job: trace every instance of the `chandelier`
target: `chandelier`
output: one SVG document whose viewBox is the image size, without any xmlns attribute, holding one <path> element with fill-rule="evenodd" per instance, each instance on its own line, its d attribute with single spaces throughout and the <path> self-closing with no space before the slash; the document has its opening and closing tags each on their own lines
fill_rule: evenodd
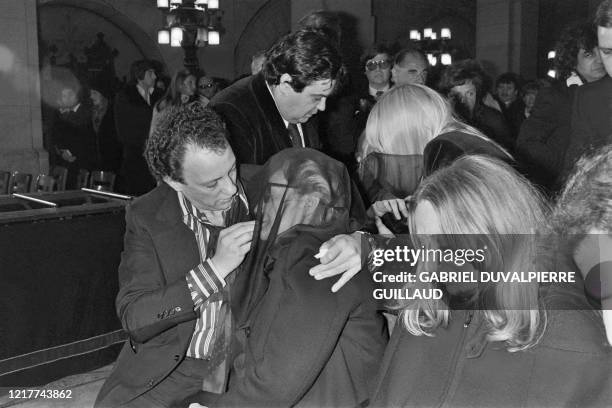
<svg viewBox="0 0 612 408">
<path fill-rule="evenodd" d="M 419 49 L 425 54 L 431 66 L 436 66 L 439 61 L 443 65 L 450 65 L 452 62 L 452 56 L 453 50 L 450 44 L 451 34 L 450 28 L 442 28 L 439 35 L 431 28 L 424 28 L 422 33 L 418 30 L 410 30 L 410 40 L 417 44 Z"/>
<path fill-rule="evenodd" d="M 185 52 L 185 67 L 192 70 L 197 70 L 199 64 L 196 56 L 197 48 L 209 45 L 220 45 L 221 13 L 219 9 L 219 0 L 157 0 L 157 6 L 164 14 L 164 27 L 158 31 L 158 44 L 169 45 L 173 47 L 182 47 Z"/>
</svg>

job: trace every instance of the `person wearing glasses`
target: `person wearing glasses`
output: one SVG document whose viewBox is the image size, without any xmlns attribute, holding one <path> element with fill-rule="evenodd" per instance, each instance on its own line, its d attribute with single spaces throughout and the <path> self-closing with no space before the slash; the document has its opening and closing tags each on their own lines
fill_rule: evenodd
<svg viewBox="0 0 612 408">
<path fill-rule="evenodd" d="M 425 55 L 418 49 L 408 47 L 401 50 L 396 54 L 391 72 L 393 84 L 397 86 L 408 84 L 416 84 L 425 85 L 427 80 L 427 72 L 429 65 Z"/>
<path fill-rule="evenodd" d="M 360 138 L 365 128 L 368 116 L 373 106 L 382 95 L 390 89 L 391 67 L 392 63 L 391 59 L 392 53 L 385 45 L 375 45 L 365 53 L 361 59 L 364 69 L 365 76 L 367 80 L 367 86 L 358 87 L 355 96 L 354 103 L 355 105 L 354 116 L 356 127 L 355 139 Z"/>
</svg>

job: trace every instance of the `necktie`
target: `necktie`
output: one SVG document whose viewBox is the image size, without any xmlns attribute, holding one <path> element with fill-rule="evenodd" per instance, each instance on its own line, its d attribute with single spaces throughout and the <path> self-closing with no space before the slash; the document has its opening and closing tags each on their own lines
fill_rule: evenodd
<svg viewBox="0 0 612 408">
<path fill-rule="evenodd" d="M 301 135 L 300 134 L 296 124 L 292 123 L 290 123 L 287 128 L 291 142 L 293 147 L 304 147 L 302 143 Z"/>
</svg>

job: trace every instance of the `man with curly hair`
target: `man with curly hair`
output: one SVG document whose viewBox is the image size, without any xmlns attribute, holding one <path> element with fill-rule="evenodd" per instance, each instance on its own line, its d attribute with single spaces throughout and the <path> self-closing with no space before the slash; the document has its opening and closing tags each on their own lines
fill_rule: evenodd
<svg viewBox="0 0 612 408">
<path fill-rule="evenodd" d="M 590 22 L 580 22 L 566 28 L 561 35 L 555 48 L 556 54 L 554 63 L 557 73 L 557 80 L 553 86 L 539 91 L 531 115 L 524 121 L 517 139 L 516 151 L 520 161 L 524 163 L 531 181 L 539 185 L 552 194 L 559 190 L 562 184 L 561 175 L 563 170 L 564 160 L 570 139 L 572 101 L 579 86 L 599 80 L 605 73 L 597 47 L 596 27 Z"/>
<path fill-rule="evenodd" d="M 158 181 L 158 187 L 137 199 L 127 208 L 124 250 L 119 268 L 119 291 L 116 302 L 118 315 L 129 337 L 116 363 L 114 370 L 100 391 L 96 403 L 96 407 L 166 407 L 197 391 L 203 390 L 216 393 L 224 392 L 228 371 L 227 359 L 232 331 L 231 316 L 241 295 L 235 292 L 244 287 L 238 269 L 250 247 L 254 226 L 249 216 L 246 198 L 237 177 L 236 159 L 228 142 L 225 125 L 214 111 L 195 103 L 183 107 L 173 108 L 163 118 L 147 142 L 145 155 L 149 168 Z"/>
<path fill-rule="evenodd" d="M 599 55 L 607 74 L 597 81 L 581 87 L 577 90 L 573 106 L 570 143 L 565 159 L 565 171 L 569 172 L 578 158 L 586 152 L 592 151 L 612 142 L 612 123 L 610 119 L 612 112 L 612 0 L 605 0 L 600 5 L 596 13 L 595 24 L 597 28 L 597 39 Z"/>
</svg>

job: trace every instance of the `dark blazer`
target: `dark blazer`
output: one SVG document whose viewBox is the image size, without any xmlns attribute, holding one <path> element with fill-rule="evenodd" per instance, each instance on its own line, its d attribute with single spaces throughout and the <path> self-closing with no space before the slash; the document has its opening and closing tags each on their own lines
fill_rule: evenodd
<svg viewBox="0 0 612 408">
<path fill-rule="evenodd" d="M 123 327 L 131 337 L 122 349 L 113 371 L 103 386 L 96 400 L 96 406 L 115 406 L 123 404 L 141 395 L 164 379 L 184 358 L 196 324 L 196 316 L 185 276 L 187 272 L 200 263 L 200 254 L 194 234 L 184 223 L 176 192 L 164 182 L 151 192 L 136 200 L 127 208 L 124 250 L 119 268 L 119 281 L 120 289 L 117 297 L 116 306 Z M 239 273 L 232 286 L 232 296 L 240 288 L 245 286 L 241 284 L 244 274 Z M 231 299 L 239 299 L 238 294 Z M 237 306 L 232 303 L 232 311 Z"/>
<path fill-rule="evenodd" d="M 267 87 L 262 73 L 240 80 L 216 94 L 210 102 L 210 106 L 225 120 L 229 133 L 228 138 L 238 162 L 242 164 L 264 164 L 270 156 L 286 148 L 292 147 L 288 131 L 271 95 Z M 319 148 L 320 144 L 317 129 L 316 115 L 307 122 L 301 125 L 303 130 L 306 147 Z"/>
<path fill-rule="evenodd" d="M 355 407 L 365 403 L 372 389 L 374 377 L 387 341 L 387 333 L 382 315 L 377 313 L 369 273 L 359 273 L 337 293 L 331 293 L 332 280 L 314 280 L 307 271 L 319 262 L 313 257 L 323 241 L 329 238 L 312 228 L 306 227 L 287 232 L 272 252 L 269 265 L 265 273 L 255 277 L 258 283 L 249 284 L 250 291 L 263 287 L 258 293 L 265 293 L 260 299 L 248 302 L 246 316 L 238 327 L 244 345 L 244 353 L 234 360 L 234 374 L 230 381 L 228 393 L 220 395 L 203 393 L 188 402 L 198 401 L 209 407 L 282 407 L 296 406 L 321 407 Z"/>
<path fill-rule="evenodd" d="M 129 84 L 124 90 L 116 95 L 114 106 L 114 113 L 117 138 L 123 145 L 123 159 L 120 173 L 122 177 L 122 192 L 134 195 L 141 195 L 151 190 L 157 184 L 151 175 L 143 155 L 145 144 L 148 137 L 152 114 L 152 108 L 160 95 L 155 91 L 150 97 L 150 106 L 139 93 L 135 84 Z"/>
<path fill-rule="evenodd" d="M 516 145 L 517 159 L 524 164 L 527 174 L 531 181 L 546 188 L 550 191 L 556 191 L 560 185 L 560 176 L 563 170 L 563 164 L 570 137 L 572 101 L 579 86 L 568 87 L 564 81 L 560 81 L 549 88 L 544 88 L 539 91 L 531 115 L 522 124 Z"/>
<path fill-rule="evenodd" d="M 580 156 L 588 152 L 601 147 L 612 142 L 612 78 L 607 75 L 600 80 L 580 86 L 576 93 L 572 110 L 571 133 L 569 145 L 565 159 L 565 169 L 568 174 Z"/>
</svg>

